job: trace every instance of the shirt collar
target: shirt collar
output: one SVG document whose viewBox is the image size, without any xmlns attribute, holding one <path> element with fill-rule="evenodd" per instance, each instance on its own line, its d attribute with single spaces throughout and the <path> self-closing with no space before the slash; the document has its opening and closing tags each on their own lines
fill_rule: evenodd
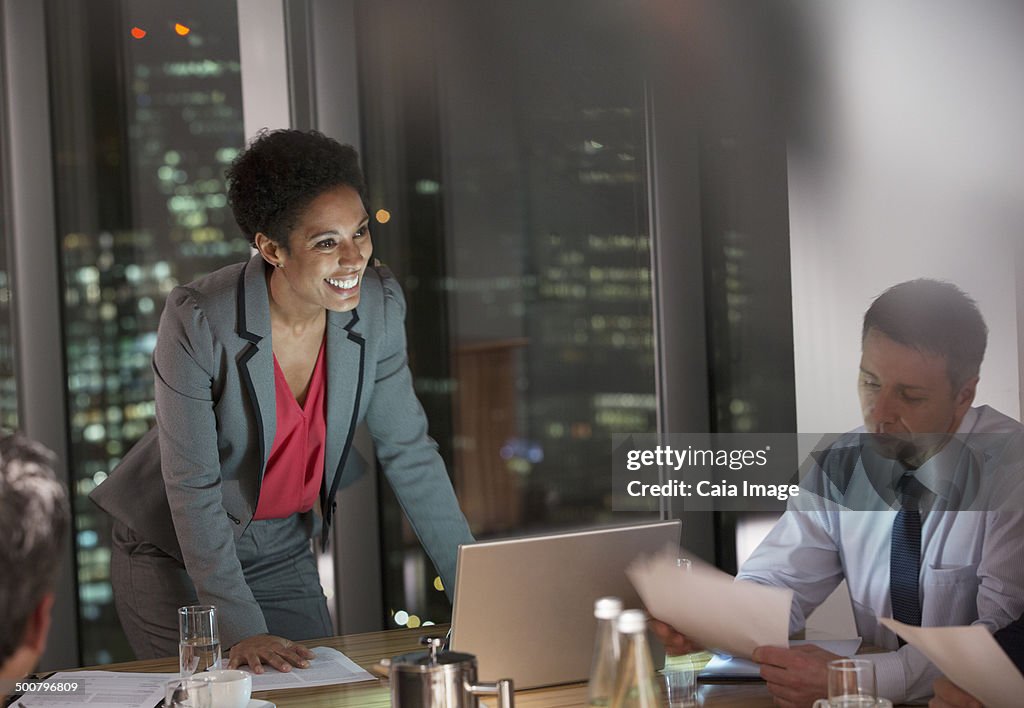
<svg viewBox="0 0 1024 708">
<path fill-rule="evenodd" d="M 938 453 L 934 455 L 913 472 L 915 479 L 931 493 L 948 504 L 953 508 L 957 508 L 964 499 L 968 491 L 968 484 L 977 482 L 975 471 L 981 471 L 975 453 L 965 440 L 977 423 L 979 414 L 976 408 L 970 408 L 964 416 L 957 430 Z"/>
</svg>

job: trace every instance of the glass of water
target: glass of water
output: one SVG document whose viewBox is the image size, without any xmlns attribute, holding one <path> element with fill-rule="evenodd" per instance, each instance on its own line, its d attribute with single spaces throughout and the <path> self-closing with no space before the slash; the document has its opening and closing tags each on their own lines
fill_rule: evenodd
<svg viewBox="0 0 1024 708">
<path fill-rule="evenodd" d="M 878 705 L 874 664 L 870 661 L 861 659 L 840 659 L 829 662 L 827 678 L 828 698 L 815 701 L 814 708 L 874 708 Z"/>
<path fill-rule="evenodd" d="M 665 671 L 671 670 L 675 672 L 688 670 L 693 672 L 694 678 L 707 664 L 713 657 L 712 653 L 706 649 L 680 656 L 666 658 Z M 693 564 L 691 560 L 685 557 L 677 556 L 676 561 L 676 566 L 686 573 L 692 572 Z M 674 708 L 674 704 L 669 704 Z"/>
<path fill-rule="evenodd" d="M 180 676 L 185 678 L 199 672 L 220 668 L 221 652 L 215 605 L 195 605 L 182 607 L 178 609 L 179 627 L 179 660 Z"/>
</svg>

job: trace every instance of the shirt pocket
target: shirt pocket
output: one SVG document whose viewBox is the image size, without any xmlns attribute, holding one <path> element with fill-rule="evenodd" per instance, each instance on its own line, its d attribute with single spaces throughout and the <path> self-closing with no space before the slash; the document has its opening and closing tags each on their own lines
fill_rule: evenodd
<svg viewBox="0 0 1024 708">
<path fill-rule="evenodd" d="M 923 586 L 923 622 L 927 625 L 962 625 L 969 624 L 977 619 L 977 595 L 980 582 L 977 573 L 977 563 L 963 566 L 945 567 L 929 567 Z"/>
</svg>

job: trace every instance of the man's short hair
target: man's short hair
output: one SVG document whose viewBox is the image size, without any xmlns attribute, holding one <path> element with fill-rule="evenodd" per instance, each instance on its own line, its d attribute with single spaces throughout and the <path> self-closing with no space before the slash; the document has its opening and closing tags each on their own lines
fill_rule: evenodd
<svg viewBox="0 0 1024 708">
<path fill-rule="evenodd" d="M 893 286 L 880 295 L 865 313 L 862 334 L 862 342 L 873 328 L 894 341 L 927 353 L 945 357 L 948 375 L 955 393 L 970 379 L 978 376 L 986 347 L 988 329 L 975 301 L 954 284 L 931 279 L 917 279 Z"/>
<path fill-rule="evenodd" d="M 47 448 L 19 433 L 0 437 L 0 666 L 5 663 L 21 643 L 29 617 L 52 586 L 59 562 L 60 549 L 69 523 L 69 506 L 66 491 L 58 481 L 53 470 L 55 457 Z"/>
</svg>

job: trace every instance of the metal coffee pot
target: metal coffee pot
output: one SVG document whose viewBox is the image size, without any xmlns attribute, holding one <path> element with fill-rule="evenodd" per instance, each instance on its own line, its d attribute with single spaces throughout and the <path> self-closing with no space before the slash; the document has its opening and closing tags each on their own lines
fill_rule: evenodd
<svg viewBox="0 0 1024 708">
<path fill-rule="evenodd" d="M 502 679 L 493 684 L 477 684 L 477 658 L 470 654 L 439 650 L 443 643 L 441 638 L 424 637 L 420 642 L 428 647 L 427 652 L 415 652 L 394 657 L 390 662 L 391 705 L 397 708 L 475 708 L 479 706 L 478 695 L 494 695 L 498 697 L 498 708 L 513 708 L 513 682 L 509 679 Z"/>
</svg>

